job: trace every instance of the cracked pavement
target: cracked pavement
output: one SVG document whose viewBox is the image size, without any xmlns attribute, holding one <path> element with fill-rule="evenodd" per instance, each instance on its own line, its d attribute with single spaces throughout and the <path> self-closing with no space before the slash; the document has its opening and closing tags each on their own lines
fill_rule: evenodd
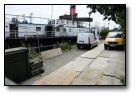
<svg viewBox="0 0 135 95">
<path fill-rule="evenodd" d="M 84 71 L 85 72 L 82 72 L 78 78 L 76 78 L 72 84 L 73 85 L 124 85 L 125 81 L 125 51 L 117 50 L 111 49 L 113 50 L 105 50 L 101 52 L 103 53 L 100 53 L 95 59 L 94 57 L 94 61 L 91 62 Z"/>
<path fill-rule="evenodd" d="M 126 85 L 124 84 L 125 82 L 125 51 L 123 50 L 114 50 L 116 49 L 108 50 L 104 50 L 104 48 L 103 44 L 102 44 L 85 53 L 74 59 L 70 62 L 61 67 L 53 72 L 47 75 L 40 78 L 32 83 L 32 85 Z"/>
</svg>

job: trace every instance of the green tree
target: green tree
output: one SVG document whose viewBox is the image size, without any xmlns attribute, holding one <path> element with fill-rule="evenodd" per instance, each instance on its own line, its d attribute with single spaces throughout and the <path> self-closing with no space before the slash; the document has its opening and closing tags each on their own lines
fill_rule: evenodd
<svg viewBox="0 0 135 95">
<path fill-rule="evenodd" d="M 100 14 L 104 15 L 104 21 L 106 19 L 114 21 L 115 23 L 120 25 L 121 27 L 120 26 L 121 30 L 125 31 L 125 27 L 126 21 L 125 22 L 126 18 L 126 5 L 86 5 L 88 6 L 86 7 L 91 9 L 90 13 L 94 13 L 98 11 Z"/>
<path fill-rule="evenodd" d="M 101 39 L 105 39 L 109 31 L 109 30 L 105 28 L 103 29 L 102 29 L 100 33 Z"/>
</svg>

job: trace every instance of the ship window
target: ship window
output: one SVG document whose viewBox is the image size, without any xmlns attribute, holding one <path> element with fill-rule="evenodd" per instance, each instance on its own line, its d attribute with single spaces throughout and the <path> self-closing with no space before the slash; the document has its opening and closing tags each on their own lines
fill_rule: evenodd
<svg viewBox="0 0 135 95">
<path fill-rule="evenodd" d="M 45 29 L 47 31 L 53 31 L 53 27 L 51 26 L 46 26 Z"/>
<path fill-rule="evenodd" d="M 55 20 L 53 20 L 52 24 L 55 24 Z"/>
<path fill-rule="evenodd" d="M 58 27 L 57 26 L 56 31 L 60 31 L 60 28 Z"/>
<path fill-rule="evenodd" d="M 66 30 L 67 29 L 63 28 L 63 32 L 66 32 Z"/>
<path fill-rule="evenodd" d="M 41 31 L 41 27 L 36 27 L 36 31 Z"/>
</svg>

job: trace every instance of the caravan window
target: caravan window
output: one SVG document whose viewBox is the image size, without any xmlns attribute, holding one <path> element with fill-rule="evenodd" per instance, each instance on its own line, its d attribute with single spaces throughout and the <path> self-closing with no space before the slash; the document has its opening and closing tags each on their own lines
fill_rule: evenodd
<svg viewBox="0 0 135 95">
<path fill-rule="evenodd" d="M 36 31 L 41 31 L 41 27 L 36 27 Z"/>
</svg>

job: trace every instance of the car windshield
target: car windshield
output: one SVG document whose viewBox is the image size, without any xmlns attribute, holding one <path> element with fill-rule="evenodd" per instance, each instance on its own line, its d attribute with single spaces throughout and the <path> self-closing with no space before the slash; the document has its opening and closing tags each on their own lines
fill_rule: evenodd
<svg viewBox="0 0 135 95">
<path fill-rule="evenodd" d="M 122 38 L 123 36 L 123 34 L 121 33 L 111 32 L 106 36 L 109 38 Z"/>
</svg>

